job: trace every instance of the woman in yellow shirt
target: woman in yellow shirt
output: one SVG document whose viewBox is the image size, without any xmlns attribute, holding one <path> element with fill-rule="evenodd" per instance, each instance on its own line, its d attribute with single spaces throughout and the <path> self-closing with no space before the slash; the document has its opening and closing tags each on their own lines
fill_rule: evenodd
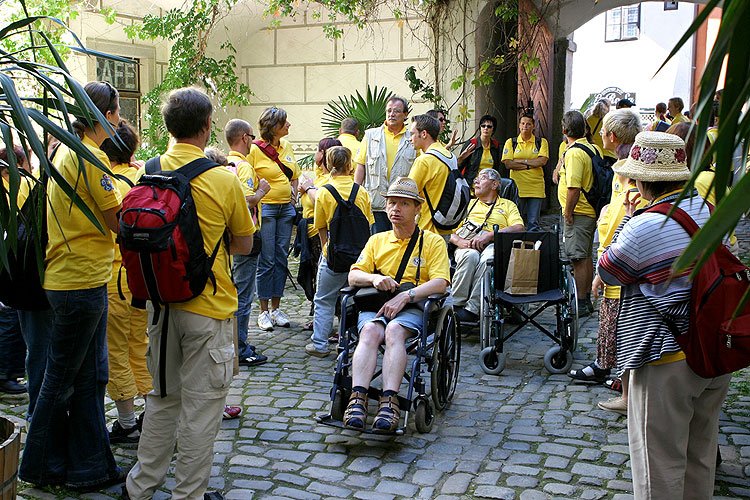
<svg viewBox="0 0 750 500">
<path fill-rule="evenodd" d="M 315 311 L 313 331 L 311 338 L 312 343 L 306 345 L 305 351 L 311 356 L 324 357 L 329 355 L 328 339 L 332 326 L 337 297 L 340 289 L 347 285 L 348 272 L 336 272 L 328 267 L 328 240 L 330 223 L 338 206 L 335 198 L 327 189 L 321 187 L 315 203 L 314 227 L 318 233 L 323 250 L 318 268 L 317 285 L 314 301 Z M 351 154 L 346 147 L 331 147 L 327 153 L 327 160 L 323 167 L 330 175 L 325 183 L 335 188 L 342 200 L 348 200 L 354 187 L 353 178 L 349 175 L 351 166 Z M 366 190 L 358 187 L 354 203 L 362 212 L 367 220 L 362 226 L 356 225 L 365 234 L 369 234 L 369 227 L 375 223 L 369 195 Z"/>
<path fill-rule="evenodd" d="M 275 326 L 290 327 L 289 317 L 279 308 L 288 270 L 288 255 L 293 223 L 296 215 L 296 194 L 300 172 L 291 145 L 284 137 L 288 135 L 291 124 L 287 120 L 287 113 L 282 109 L 275 107 L 265 108 L 259 119 L 259 129 L 262 140 L 253 143 L 247 158 L 259 177 L 265 179 L 272 187 L 263 199 L 260 235 L 263 243 L 258 264 L 257 279 L 257 287 L 261 311 L 258 316 L 258 325 L 262 330 L 269 331 Z M 272 304 L 269 312 L 269 299 Z"/>
<path fill-rule="evenodd" d="M 29 359 L 30 364 L 46 362 L 46 369 L 30 425 L 19 473 L 20 479 L 38 486 L 65 485 L 69 488 L 88 491 L 123 482 L 126 475 L 116 464 L 110 448 L 105 420 L 104 396 L 108 375 L 106 333 L 108 303 L 107 284 L 111 277 L 114 252 L 110 231 L 117 232 L 121 195 L 113 180 L 102 168 L 108 168 L 109 160 L 99 147 L 120 120 L 118 92 L 107 82 L 90 82 L 83 88 L 104 119 L 81 118 L 72 124 L 91 157 L 99 161 L 97 167 L 64 145 L 60 145 L 53 162 L 57 170 L 90 210 L 102 229 L 97 228 L 77 206 L 71 206 L 70 198 L 57 183 L 49 183 L 47 217 L 49 239 L 46 250 L 46 268 L 43 285 L 54 315 L 53 327 L 46 334 L 50 339 L 47 360 Z"/>
<path fill-rule="evenodd" d="M 318 237 L 318 230 L 313 223 L 317 195 L 320 187 L 330 181 L 330 172 L 327 166 L 326 157 L 326 152 L 329 148 L 343 145 L 338 139 L 326 138 L 320 140 L 314 157 L 315 165 L 315 180 L 302 176 L 299 185 L 300 201 L 303 209 L 302 218 L 298 224 L 295 242 L 295 256 L 298 248 L 301 253 L 301 258 L 298 276 L 298 281 L 305 291 L 306 298 L 311 301 L 310 316 L 314 315 L 314 306 L 312 302 L 316 292 L 316 277 L 318 273 L 318 263 L 321 253 L 321 243 Z M 314 322 L 310 321 L 302 329 L 306 331 L 312 330 Z M 310 255 L 310 259 L 302 261 L 302 256 Z M 303 251 L 306 244 L 308 252 Z M 306 233 L 307 238 L 303 238 Z"/>
<path fill-rule="evenodd" d="M 469 185 L 473 185 L 473 182 L 476 177 L 478 172 L 486 168 L 493 168 L 501 174 L 507 174 L 507 170 L 501 162 L 501 153 L 498 142 L 491 138 L 497 126 L 497 119 L 491 115 L 485 115 L 480 118 L 480 133 L 478 138 L 473 138 L 466 142 L 461 152 L 458 156 L 458 161 L 459 169 Z"/>
</svg>

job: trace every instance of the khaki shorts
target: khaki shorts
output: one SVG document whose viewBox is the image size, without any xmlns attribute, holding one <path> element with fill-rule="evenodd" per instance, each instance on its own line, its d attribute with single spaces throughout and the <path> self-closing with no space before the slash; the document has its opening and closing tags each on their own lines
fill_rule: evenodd
<svg viewBox="0 0 750 500">
<path fill-rule="evenodd" d="M 563 240 L 563 246 L 565 255 L 572 260 L 580 260 L 592 257 L 592 250 L 594 235 L 596 228 L 596 218 L 583 215 L 573 215 L 573 224 L 564 223 Z"/>
</svg>

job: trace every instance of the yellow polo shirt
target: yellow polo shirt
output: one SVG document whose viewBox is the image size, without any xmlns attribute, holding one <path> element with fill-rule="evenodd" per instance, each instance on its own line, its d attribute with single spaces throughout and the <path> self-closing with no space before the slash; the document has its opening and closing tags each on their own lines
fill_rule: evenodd
<svg viewBox="0 0 750 500">
<path fill-rule="evenodd" d="M 566 141 L 562 141 L 559 146 L 558 153 L 558 158 L 562 158 L 562 157 L 565 152 L 567 148 L 567 143 Z"/>
<path fill-rule="evenodd" d="M 593 182 L 592 164 L 590 158 L 586 152 L 576 147 L 571 147 L 566 150 L 563 164 L 560 170 L 560 177 L 558 191 L 558 200 L 564 214 L 567 200 L 567 188 L 572 187 L 581 188 L 579 200 L 573 212 L 576 215 L 584 215 L 592 217 L 596 216 L 594 209 L 588 202 L 583 191 L 591 189 Z M 580 138 L 574 142 L 583 145 L 594 152 L 594 147 L 584 138 Z"/>
<path fill-rule="evenodd" d="M 390 179 L 390 174 L 401 139 L 407 130 L 405 126 L 395 135 L 389 131 L 387 124 L 384 123 L 384 130 L 386 150 L 387 174 L 387 179 Z M 353 163 L 366 165 L 367 149 L 367 141 L 363 140 L 360 145 L 359 150 Z M 418 151 L 416 153 L 418 157 L 421 152 Z"/>
<path fill-rule="evenodd" d="M 314 220 L 313 225 L 317 231 L 320 229 L 328 229 L 330 223 L 337 207 L 337 202 L 331 193 L 325 188 L 320 187 L 316 195 L 316 201 L 314 211 Z M 375 223 L 373 214 L 371 208 L 371 201 L 368 193 L 364 188 L 360 187 L 357 192 L 355 200 L 355 206 L 359 207 L 367 219 L 370 227 Z M 340 175 L 335 177 L 331 177 L 327 183 L 332 185 L 336 189 L 343 200 L 347 200 L 350 195 L 354 182 L 350 176 Z M 323 250 L 323 254 L 327 259 L 327 244 Z"/>
<path fill-rule="evenodd" d="M 191 191 L 195 204 L 205 252 L 210 256 L 226 228 L 233 236 L 250 236 L 256 231 L 248 210 L 242 188 L 238 177 L 225 168 L 213 168 L 195 178 L 191 183 Z M 184 310 L 207 317 L 222 320 L 231 318 L 238 306 L 236 290 L 231 278 L 231 260 L 225 245 L 221 242 L 212 268 L 216 281 L 216 294 L 213 293 L 213 285 L 209 279 L 202 294 L 190 301 L 170 304 L 170 308 Z M 178 143 L 172 146 L 160 157 L 161 169 L 165 171 L 173 171 L 194 160 L 205 156 L 203 151 L 194 145 Z M 139 179 L 143 172 L 142 168 L 138 173 Z"/>
<path fill-rule="evenodd" d="M 599 118 L 591 114 L 586 120 L 589 126 L 594 144 L 598 146 L 602 149 L 604 149 L 603 144 L 603 139 L 599 132 L 602 130 L 603 122 L 603 118 Z"/>
<path fill-rule="evenodd" d="M 264 179 L 270 184 L 271 188 L 263 199 L 263 204 L 284 204 L 291 202 L 291 188 L 290 181 L 283 172 L 278 164 L 267 156 L 257 145 L 253 144 L 246 158 L 259 177 Z M 300 169 L 295 159 L 294 153 L 291 144 L 287 140 L 282 138 L 280 144 L 278 151 L 280 161 L 291 170 L 293 174 L 291 180 L 297 179 L 301 173 Z"/>
<path fill-rule="evenodd" d="M 629 190 L 631 198 L 639 192 L 633 183 L 621 185 L 620 192 L 615 196 L 613 191 L 613 196 L 608 208 L 602 214 L 599 220 L 597 228 L 599 239 L 598 255 L 600 258 L 604 251 L 610 244 L 616 230 L 619 226 L 625 214 L 624 199 L 625 201 L 625 192 Z M 609 298 L 616 299 L 620 298 L 620 286 L 605 285 L 604 290 L 604 297 Z M 638 209 L 646 207 L 649 202 L 643 198 L 640 198 L 636 207 Z"/>
<path fill-rule="evenodd" d="M 116 242 L 116 234 L 110 233 L 113 246 L 114 246 L 114 258 L 112 268 L 112 278 L 108 284 L 108 291 L 113 292 L 117 292 L 118 288 L 117 282 L 119 277 L 122 289 L 127 289 L 127 282 L 126 271 L 123 266 L 121 270 L 122 258 L 119 246 Z M 113 174 L 122 175 L 129 179 L 135 185 L 139 169 L 133 167 L 127 164 L 119 164 L 109 167 Z M 128 192 L 132 189 L 130 185 L 124 181 L 115 177 L 114 181 L 122 196 L 124 198 Z"/>
<path fill-rule="evenodd" d="M 435 150 L 449 158 L 454 156 L 445 147 L 436 142 L 428 147 L 426 151 L 415 160 L 408 176 L 416 182 L 421 196 L 425 197 L 424 193 L 425 189 L 434 209 L 437 205 L 444 190 L 450 169 L 438 158 L 426 152 Z M 429 207 L 426 201 L 421 205 L 421 211 L 418 217 L 418 226 L 422 229 L 431 231 L 438 234 L 450 234 L 452 230 L 439 230 L 435 227 Z"/>
<path fill-rule="evenodd" d="M 352 177 L 356 169 L 356 163 L 354 160 L 359 150 L 360 146 L 360 141 L 354 136 L 350 134 L 340 134 L 338 139 L 342 144 L 347 149 L 351 152 L 352 162 L 350 173 Z"/>
<path fill-rule="evenodd" d="M 89 186 L 79 172 L 78 156 L 62 143 L 55 156 L 53 163 L 59 172 L 76 191 L 80 198 L 91 210 L 103 228 L 104 234 L 98 230 L 76 205 L 72 206 L 69 198 L 57 183 L 48 183 L 48 199 L 47 222 L 49 239 L 46 250 L 46 268 L 43 287 L 48 290 L 79 290 L 93 288 L 106 284 L 111 279 L 114 251 L 110 231 L 105 222 L 102 212 L 119 207 L 122 200 L 121 193 L 109 175 L 85 160 L 83 166 Z M 106 167 L 110 165 L 109 159 L 90 138 L 84 135 L 81 141 Z"/>
<path fill-rule="evenodd" d="M 400 283 L 422 284 L 433 279 L 442 278 L 450 284 L 450 267 L 445 240 L 438 235 L 429 231 L 424 231 L 419 283 L 416 283 L 416 277 L 417 265 L 420 261 L 419 246 L 419 240 L 417 240 Z M 398 239 L 392 230 L 371 236 L 359 257 L 351 269 L 356 269 L 373 274 L 377 268 L 379 274 L 394 278 L 397 272 L 410 238 Z"/>
<path fill-rule="evenodd" d="M 317 175 L 312 184 L 317 188 L 315 195 L 316 195 L 315 203 L 310 199 L 309 192 L 302 194 L 300 199 L 303 211 L 302 217 L 307 219 L 313 219 L 315 214 L 315 209 L 318 202 L 318 198 L 323 190 L 319 188 L 331 180 L 330 174 L 326 175 Z M 307 227 L 308 238 L 312 238 L 318 234 L 318 230 L 312 220 L 310 221 Z"/>
<path fill-rule="evenodd" d="M 28 197 L 32 188 L 32 181 L 26 177 L 22 175 L 20 180 L 18 194 L 17 192 L 16 207 L 20 210 Z M 9 180 L 3 177 L 2 180 L 6 193 L 10 193 L 10 187 Z"/>
<path fill-rule="evenodd" d="M 480 160 L 479 171 L 486 169 L 495 167 L 493 158 L 491 154 L 491 148 L 483 148 L 482 155 Z M 483 147 L 479 141 L 478 147 Z"/>
<path fill-rule="evenodd" d="M 236 174 L 240 181 L 243 193 L 246 198 L 255 195 L 255 189 L 258 184 L 260 179 L 254 169 L 245 156 L 238 152 L 231 150 L 227 157 L 228 161 L 235 164 Z M 251 209 L 251 217 L 255 226 L 256 232 L 260 230 L 261 224 L 261 203 L 259 202 L 254 209 Z"/>
<path fill-rule="evenodd" d="M 525 170 L 510 170 L 510 178 L 514 179 L 518 188 L 519 197 L 528 198 L 545 198 L 545 188 L 543 167 L 536 167 Z M 509 160 L 535 159 L 539 157 L 544 157 L 549 158 L 549 148 L 547 140 L 542 137 L 539 151 L 536 147 L 536 138 L 533 134 L 528 141 L 524 141 L 521 135 L 518 136 L 516 149 L 514 149 L 510 138 L 506 141 L 503 150 L 502 161 Z"/>
<path fill-rule="evenodd" d="M 672 125 L 683 122 L 689 122 L 690 120 L 686 117 L 681 112 L 673 118 L 671 122 Z"/>
<path fill-rule="evenodd" d="M 475 224 L 480 225 L 484 224 L 486 219 L 486 225 L 482 227 L 484 231 L 492 231 L 495 224 L 501 229 L 518 224 L 524 225 L 524 222 L 515 203 L 509 200 L 498 197 L 493 208 L 491 203 L 487 204 L 480 200 L 472 201 L 469 207 L 469 211 L 466 218 Z M 487 217 L 490 207 L 492 207 L 492 213 Z"/>
</svg>

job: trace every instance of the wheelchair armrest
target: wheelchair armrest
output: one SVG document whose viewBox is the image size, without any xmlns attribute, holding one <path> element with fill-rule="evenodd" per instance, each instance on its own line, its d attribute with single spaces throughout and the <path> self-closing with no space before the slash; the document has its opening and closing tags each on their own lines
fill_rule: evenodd
<svg viewBox="0 0 750 500">
<path fill-rule="evenodd" d="M 340 291 L 341 294 L 346 295 L 353 295 L 360 289 L 357 287 L 352 286 L 343 287 Z"/>
<path fill-rule="evenodd" d="M 427 300 L 432 302 L 440 300 L 445 298 L 449 296 L 449 292 L 445 292 L 441 294 L 434 294 L 427 296 Z"/>
<path fill-rule="evenodd" d="M 563 258 L 560 258 L 560 263 L 563 265 L 570 265 L 572 263 L 571 260 Z"/>
</svg>

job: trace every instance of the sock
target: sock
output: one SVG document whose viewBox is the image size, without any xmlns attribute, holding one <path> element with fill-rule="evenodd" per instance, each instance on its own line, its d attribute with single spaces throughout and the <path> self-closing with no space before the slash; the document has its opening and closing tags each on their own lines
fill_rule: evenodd
<svg viewBox="0 0 750 500">
<path fill-rule="evenodd" d="M 593 363 L 594 366 L 599 369 L 603 369 L 602 368 L 598 363 L 599 362 L 595 360 Z"/>
<path fill-rule="evenodd" d="M 125 429 L 130 429 L 136 425 L 136 421 L 135 412 L 133 412 L 124 414 L 122 413 L 118 415 L 118 420 L 121 426 Z"/>
<path fill-rule="evenodd" d="M 364 394 L 365 394 L 368 392 L 367 388 L 366 388 L 362 386 L 356 386 L 352 388 L 353 393 L 354 392 L 358 392 Z"/>
<path fill-rule="evenodd" d="M 387 397 L 396 395 L 397 393 L 397 391 L 389 390 L 387 390 L 383 392 L 383 396 Z"/>
</svg>

